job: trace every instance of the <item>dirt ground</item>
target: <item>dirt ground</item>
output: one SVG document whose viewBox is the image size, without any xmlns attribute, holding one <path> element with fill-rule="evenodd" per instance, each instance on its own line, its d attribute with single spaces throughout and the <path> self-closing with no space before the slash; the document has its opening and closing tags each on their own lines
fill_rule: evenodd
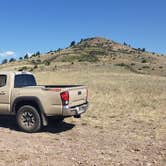
<svg viewBox="0 0 166 166">
<path fill-rule="evenodd" d="M 68 118 L 61 123 L 57 123 L 51 119 L 49 121 L 49 126 L 45 128 L 39 133 L 29 134 L 21 132 L 18 129 L 14 117 L 0 117 L 0 165 L 21 165 L 25 166 L 36 165 L 46 166 L 67 165 L 65 166 L 75 165 L 102 166 L 100 165 L 117 166 L 166 166 L 166 77 L 151 76 L 132 73 L 124 69 L 108 65 L 104 66 L 96 65 L 85 65 L 75 69 L 59 69 L 53 72 L 40 72 L 35 73 L 39 84 L 84 84 L 89 86 L 89 98 L 90 106 L 88 111 L 83 115 L 81 119 Z"/>
</svg>

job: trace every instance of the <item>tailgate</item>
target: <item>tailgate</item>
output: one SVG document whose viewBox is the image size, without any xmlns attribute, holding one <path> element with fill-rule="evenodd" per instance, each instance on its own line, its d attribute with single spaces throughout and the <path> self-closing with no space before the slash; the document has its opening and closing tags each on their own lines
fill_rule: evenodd
<svg viewBox="0 0 166 166">
<path fill-rule="evenodd" d="M 87 97 L 88 93 L 87 88 L 86 86 L 81 86 L 77 87 L 69 88 L 67 89 L 69 93 L 69 105 L 70 107 L 83 104 L 87 102 Z"/>
</svg>

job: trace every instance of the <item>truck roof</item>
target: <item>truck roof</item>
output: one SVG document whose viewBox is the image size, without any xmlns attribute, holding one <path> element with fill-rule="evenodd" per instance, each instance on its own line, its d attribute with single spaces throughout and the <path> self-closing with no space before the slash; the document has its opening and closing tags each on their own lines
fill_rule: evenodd
<svg viewBox="0 0 166 166">
<path fill-rule="evenodd" d="M 0 74 L 12 74 L 16 75 L 23 74 L 33 74 L 31 72 L 23 71 L 1 71 Z"/>
</svg>

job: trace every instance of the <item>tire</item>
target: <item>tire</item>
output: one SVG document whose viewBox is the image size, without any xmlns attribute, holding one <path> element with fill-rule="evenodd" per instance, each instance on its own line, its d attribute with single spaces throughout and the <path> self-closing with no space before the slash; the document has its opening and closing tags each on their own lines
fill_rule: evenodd
<svg viewBox="0 0 166 166">
<path fill-rule="evenodd" d="M 31 133 L 36 132 L 40 130 L 42 125 L 41 120 L 41 118 L 38 112 L 34 107 L 29 105 L 25 105 L 25 106 L 20 107 L 18 111 L 17 112 L 16 117 L 17 123 L 20 129 L 25 132 Z"/>
</svg>

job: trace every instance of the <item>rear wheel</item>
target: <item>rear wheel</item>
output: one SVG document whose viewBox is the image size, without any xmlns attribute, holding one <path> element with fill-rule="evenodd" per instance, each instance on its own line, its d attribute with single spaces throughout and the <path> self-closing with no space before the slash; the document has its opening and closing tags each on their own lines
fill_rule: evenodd
<svg viewBox="0 0 166 166">
<path fill-rule="evenodd" d="M 33 106 L 25 105 L 26 106 L 22 106 L 18 111 L 16 117 L 18 125 L 22 131 L 29 132 L 30 133 L 39 131 L 41 128 L 41 119 L 39 114 L 37 110 Z"/>
</svg>

